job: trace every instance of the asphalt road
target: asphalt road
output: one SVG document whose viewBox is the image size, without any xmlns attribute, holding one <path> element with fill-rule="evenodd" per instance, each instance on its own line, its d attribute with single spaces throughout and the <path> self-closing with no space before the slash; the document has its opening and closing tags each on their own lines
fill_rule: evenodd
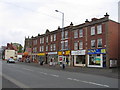
<svg viewBox="0 0 120 90">
<path fill-rule="evenodd" d="M 2 74 L 3 78 L 2 83 L 3 81 L 3 87 L 6 88 L 39 88 L 118 88 L 118 79 L 108 77 L 93 75 L 91 75 L 83 73 L 68 72 L 61 70 L 55 70 L 43 68 L 38 67 L 30 66 L 23 64 L 16 64 L 18 63 L 13 64 L 7 63 L 4 61 L 3 60 L 2 67 Z M 12 82 L 11 83 L 11 84 L 8 83 Z"/>
</svg>

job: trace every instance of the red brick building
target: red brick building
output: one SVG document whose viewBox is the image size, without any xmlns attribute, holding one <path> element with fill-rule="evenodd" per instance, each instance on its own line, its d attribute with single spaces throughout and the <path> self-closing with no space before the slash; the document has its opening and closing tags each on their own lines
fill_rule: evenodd
<svg viewBox="0 0 120 90">
<path fill-rule="evenodd" d="M 33 60 L 35 59 L 39 62 L 43 60 L 44 60 L 47 65 L 51 60 L 51 59 L 58 64 L 62 62 L 62 60 L 65 60 L 67 65 L 70 66 L 78 66 L 97 67 L 110 67 L 117 63 L 118 57 L 118 27 L 119 23 L 116 22 L 109 19 L 109 15 L 106 13 L 103 18 L 98 19 L 96 18 L 92 18 L 90 22 L 86 19 L 85 23 L 79 25 L 73 26 L 72 22 L 69 26 L 65 27 L 64 28 L 64 32 L 59 26 L 58 29 L 50 32 L 49 30 L 46 30 L 45 34 L 40 35 L 31 38 L 32 46 L 31 44 L 32 50 L 32 54 Z"/>
</svg>

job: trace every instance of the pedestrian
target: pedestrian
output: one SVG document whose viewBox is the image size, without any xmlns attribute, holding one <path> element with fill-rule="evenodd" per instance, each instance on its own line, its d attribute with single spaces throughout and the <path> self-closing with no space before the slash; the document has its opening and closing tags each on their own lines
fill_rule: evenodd
<svg viewBox="0 0 120 90">
<path fill-rule="evenodd" d="M 62 68 L 65 69 L 65 61 L 63 60 L 62 64 Z"/>
</svg>

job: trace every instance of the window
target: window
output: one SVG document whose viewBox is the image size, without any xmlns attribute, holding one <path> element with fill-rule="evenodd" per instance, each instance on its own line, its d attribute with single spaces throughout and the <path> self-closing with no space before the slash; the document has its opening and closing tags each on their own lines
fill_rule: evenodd
<svg viewBox="0 0 120 90">
<path fill-rule="evenodd" d="M 89 65 L 96 65 L 100 66 L 101 65 L 101 61 L 100 54 L 92 54 L 94 55 L 89 55 Z"/>
<path fill-rule="evenodd" d="M 74 44 L 74 50 L 78 50 L 78 43 L 76 41 Z"/>
<path fill-rule="evenodd" d="M 83 42 L 81 40 L 79 44 L 79 49 L 83 49 Z"/>
<path fill-rule="evenodd" d="M 48 51 L 48 46 L 46 46 L 46 51 Z"/>
<path fill-rule="evenodd" d="M 97 47 L 100 48 L 102 47 L 102 39 L 98 39 L 97 42 Z"/>
<path fill-rule="evenodd" d="M 78 38 L 78 30 L 75 30 L 74 33 L 74 38 Z"/>
<path fill-rule="evenodd" d="M 50 46 L 50 50 L 52 51 L 53 50 L 52 43 Z"/>
<path fill-rule="evenodd" d="M 42 38 L 40 38 L 40 45 L 42 42 Z"/>
<path fill-rule="evenodd" d="M 81 28 L 79 31 L 79 37 L 83 37 L 83 30 Z"/>
<path fill-rule="evenodd" d="M 54 41 L 56 41 L 56 34 L 54 34 Z"/>
<path fill-rule="evenodd" d="M 91 27 L 91 35 L 95 35 L 95 27 L 93 27 L 95 26 Z"/>
<path fill-rule="evenodd" d="M 42 47 L 40 45 L 40 52 L 42 52 Z"/>
<path fill-rule="evenodd" d="M 53 44 L 53 49 L 55 52 L 56 48 L 56 44 Z"/>
<path fill-rule="evenodd" d="M 65 31 L 65 37 L 67 40 L 68 36 L 68 31 Z"/>
<path fill-rule="evenodd" d="M 33 43 L 35 45 L 37 45 L 37 40 L 34 40 Z"/>
<path fill-rule="evenodd" d="M 44 43 L 44 36 L 42 39 L 42 43 Z"/>
<path fill-rule="evenodd" d="M 61 41 L 61 50 L 65 49 L 64 48 L 64 41 Z"/>
<path fill-rule="evenodd" d="M 64 32 L 62 30 L 61 35 L 62 38 L 60 39 L 64 39 Z"/>
<path fill-rule="evenodd" d="M 48 35 L 46 38 L 46 43 L 48 43 Z"/>
<path fill-rule="evenodd" d="M 98 25 L 97 28 L 97 34 L 101 34 L 102 32 L 102 25 Z"/>
<path fill-rule="evenodd" d="M 91 48 L 95 48 L 95 40 L 91 40 Z"/>
<path fill-rule="evenodd" d="M 51 35 L 51 43 L 53 40 L 53 35 Z"/>
<path fill-rule="evenodd" d="M 65 49 L 68 49 L 68 40 L 66 40 L 65 43 Z"/>
</svg>

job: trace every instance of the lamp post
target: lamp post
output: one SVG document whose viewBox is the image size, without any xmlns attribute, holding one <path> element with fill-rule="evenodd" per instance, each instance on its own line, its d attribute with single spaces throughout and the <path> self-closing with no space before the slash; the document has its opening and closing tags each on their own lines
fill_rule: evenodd
<svg viewBox="0 0 120 90">
<path fill-rule="evenodd" d="M 64 40 L 64 13 L 60 11 L 56 10 L 54 11 L 58 12 L 62 14 L 62 35 L 61 33 L 62 37 L 61 39 Z M 62 60 L 64 60 L 63 54 L 64 48 L 64 43 L 62 41 L 62 49 L 61 47 L 62 53 Z"/>
</svg>

